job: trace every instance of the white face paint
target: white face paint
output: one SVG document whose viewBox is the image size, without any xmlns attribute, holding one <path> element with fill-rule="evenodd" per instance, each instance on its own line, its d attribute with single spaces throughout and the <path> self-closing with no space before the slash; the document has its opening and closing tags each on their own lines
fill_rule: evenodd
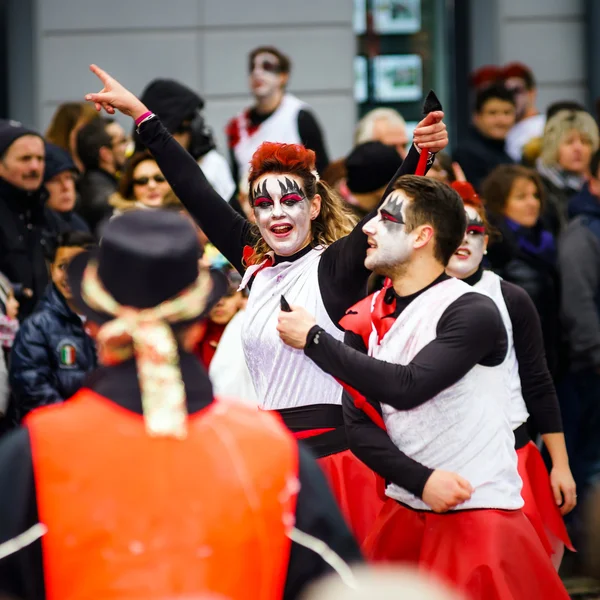
<svg viewBox="0 0 600 600">
<path fill-rule="evenodd" d="M 447 269 L 447 273 L 452 276 L 460 279 L 464 279 L 475 273 L 483 259 L 484 254 L 487 244 L 487 239 L 484 224 L 475 208 L 466 205 L 465 210 L 467 214 L 467 228 L 462 243 L 450 260 Z"/>
<path fill-rule="evenodd" d="M 390 194 L 385 202 L 380 208 L 376 217 L 372 219 L 363 227 L 363 231 L 368 237 L 369 246 L 365 261 L 365 267 L 378 274 L 387 276 L 399 266 L 408 262 L 413 252 L 415 237 L 413 233 L 407 234 L 405 230 L 405 214 L 407 203 L 411 201 L 402 190 L 395 190 Z"/>
<path fill-rule="evenodd" d="M 256 181 L 253 188 L 254 208 L 254 215 L 262 237 L 273 251 L 280 256 L 290 256 L 302 249 L 310 242 L 312 237 L 311 222 L 312 207 L 302 187 L 302 182 L 301 178 L 288 174 L 274 174 L 270 173 L 262 176 Z"/>
<path fill-rule="evenodd" d="M 280 72 L 280 65 L 278 57 L 269 53 L 260 53 L 255 56 L 250 68 L 250 86 L 253 93 L 257 98 L 266 98 L 273 95 L 281 88 L 282 82 L 282 76 Z"/>
</svg>

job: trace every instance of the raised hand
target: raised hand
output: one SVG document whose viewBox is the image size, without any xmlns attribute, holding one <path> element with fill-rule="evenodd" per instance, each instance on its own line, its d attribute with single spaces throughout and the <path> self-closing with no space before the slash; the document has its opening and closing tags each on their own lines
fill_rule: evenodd
<svg viewBox="0 0 600 600">
<path fill-rule="evenodd" d="M 148 111 L 147 107 L 133 94 L 107 73 L 99 67 L 95 65 L 91 65 L 90 70 L 99 78 L 103 85 L 102 91 L 95 93 L 90 93 L 85 96 L 86 100 L 95 103 L 96 110 L 100 111 L 103 107 L 108 114 L 115 114 L 115 109 L 126 115 L 136 119 Z"/>
<path fill-rule="evenodd" d="M 441 111 L 433 111 L 425 116 L 425 117 L 417 126 L 414 131 L 413 137 L 413 141 L 419 149 L 427 149 L 433 153 L 443 150 L 448 144 L 448 135 L 445 123 L 443 121 L 444 113 Z"/>
<path fill-rule="evenodd" d="M 430 476 L 424 488 L 422 498 L 425 503 L 436 513 L 442 513 L 446 512 L 469 499 L 472 495 L 473 489 L 467 480 L 455 473 L 436 469 Z"/>
</svg>

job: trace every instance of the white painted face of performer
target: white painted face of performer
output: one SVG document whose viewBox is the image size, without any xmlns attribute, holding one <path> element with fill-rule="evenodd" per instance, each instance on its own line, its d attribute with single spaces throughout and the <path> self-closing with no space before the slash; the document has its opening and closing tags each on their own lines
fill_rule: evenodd
<svg viewBox="0 0 600 600">
<path fill-rule="evenodd" d="M 376 217 L 367 222 L 362 229 L 368 238 L 368 248 L 364 264 L 366 268 L 380 275 L 391 275 L 391 271 L 396 271 L 409 261 L 414 249 L 417 234 L 413 232 L 407 234 L 405 226 L 405 211 L 410 199 L 402 190 L 395 190 L 390 194 L 385 202 L 380 208 Z"/>
<path fill-rule="evenodd" d="M 281 92 L 287 80 L 287 75 L 282 73 L 278 57 L 270 53 L 262 52 L 254 57 L 249 74 L 250 82 L 250 87 L 255 97 L 260 100 L 271 97 Z"/>
<path fill-rule="evenodd" d="M 312 200 L 308 199 L 302 187 L 302 179 L 294 175 L 268 173 L 257 179 L 253 187 L 254 209 L 255 218 L 261 235 L 270 248 L 279 256 L 291 256 L 307 246 L 312 241 L 312 221 L 319 215 L 321 204 L 321 197 L 317 193 Z"/>
<path fill-rule="evenodd" d="M 466 206 L 465 210 L 467 214 L 467 226 L 464 238 L 461 244 L 449 261 L 446 271 L 448 274 L 459 279 L 464 279 L 474 274 L 478 269 L 482 261 L 487 248 L 489 237 L 486 233 L 485 228 L 485 224 L 474 207 Z"/>
</svg>

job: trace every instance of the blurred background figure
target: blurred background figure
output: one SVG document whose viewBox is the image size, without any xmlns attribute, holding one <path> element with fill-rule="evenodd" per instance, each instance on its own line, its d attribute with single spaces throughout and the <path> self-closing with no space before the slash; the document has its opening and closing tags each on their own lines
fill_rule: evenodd
<svg viewBox="0 0 600 600">
<path fill-rule="evenodd" d="M 117 216 L 130 210 L 141 209 L 152 209 L 163 208 L 173 203 L 183 208 L 174 195 L 169 184 L 152 156 L 147 152 L 136 152 L 127 162 L 122 176 L 119 182 L 119 190 L 109 197 L 109 203 L 113 209 L 113 216 Z"/>
<path fill-rule="evenodd" d="M 388 146 L 392 146 L 396 149 L 402 160 L 406 157 L 410 144 L 405 120 L 399 112 L 390 108 L 377 108 L 367 113 L 357 124 L 355 128 L 354 141 L 355 146 L 371 141 L 378 141 Z"/>
<path fill-rule="evenodd" d="M 260 144 L 265 141 L 274 142 L 301 144 L 316 153 L 316 169 L 319 174 L 323 173 L 329 163 L 329 159 L 322 130 L 311 110 L 310 106 L 286 91 L 292 68 L 290 58 L 273 46 L 261 46 L 251 51 L 248 57 L 249 86 L 255 103 L 231 119 L 226 126 L 232 172 L 236 182 L 247 171 L 252 156 Z"/>
<path fill-rule="evenodd" d="M 300 600 L 468 600 L 465 596 L 453 590 L 430 574 L 425 575 L 417 570 L 409 567 L 378 567 L 372 566 L 368 568 L 358 568 L 353 570 L 356 583 L 356 589 L 352 589 L 336 575 L 331 575 L 310 586 L 305 593 L 301 596 Z"/>
<path fill-rule="evenodd" d="M 515 162 L 521 162 L 524 146 L 532 139 L 539 137 L 543 134 L 546 117 L 538 109 L 536 105 L 537 97 L 537 85 L 532 71 L 525 64 L 514 62 L 504 66 L 501 73 L 505 86 L 514 93 L 516 108 L 516 123 L 510 130 L 506 138 L 506 148 L 507 152 Z"/>
<path fill-rule="evenodd" d="M 102 117 L 91 121 L 80 130 L 77 135 L 77 152 L 83 167 L 83 172 L 78 181 L 78 190 L 81 200 L 76 209 L 95 234 L 100 224 L 112 214 L 112 208 L 109 204 L 109 197 L 117 190 L 119 174 L 125 163 L 128 140 L 122 127 L 114 119 Z"/>
<path fill-rule="evenodd" d="M 541 153 L 536 165 L 545 189 L 547 202 L 544 212 L 544 222 L 548 228 L 556 237 L 568 221 L 568 204 L 570 199 L 581 190 L 589 173 L 591 156 L 599 148 L 599 135 L 598 126 L 590 114 L 580 110 L 560 110 L 546 122 L 542 140 Z"/>
<path fill-rule="evenodd" d="M 396 148 L 378 141 L 369 141 L 356 146 L 345 159 L 346 177 L 346 185 L 352 196 L 352 207 L 360 220 L 374 209 L 380 202 L 386 187 L 402 163 L 402 159 Z"/>
<path fill-rule="evenodd" d="M 505 148 L 507 135 L 515 123 L 515 101 L 513 92 L 500 83 L 494 83 L 481 89 L 477 93 L 472 121 L 468 137 L 459 143 L 453 154 L 453 159 L 460 164 L 469 182 L 474 186 L 476 190 L 480 190 L 483 179 L 498 165 L 513 163 L 513 159 L 508 155 Z"/>
<path fill-rule="evenodd" d="M 54 114 L 44 136 L 47 141 L 61 148 L 69 153 L 78 170 L 83 172 L 83 167 L 77 154 L 77 147 L 76 141 L 79 130 L 91 121 L 101 117 L 93 106 L 85 102 L 66 102 L 59 105 Z"/>
<path fill-rule="evenodd" d="M 198 163 L 209 182 L 222 198 L 230 202 L 235 192 L 235 182 L 231 175 L 230 169 L 226 159 L 217 150 L 212 131 L 206 122 L 203 111 L 205 104 L 204 99 L 191 89 L 177 81 L 169 79 L 155 79 L 145 88 L 140 99 L 148 108 L 158 116 L 163 124 L 174 137 L 192 156 Z M 134 130 L 135 148 L 136 152 L 144 151 L 145 149 Z"/>
<path fill-rule="evenodd" d="M 78 171 L 70 154 L 59 146 L 46 142 L 45 146 L 46 152 L 44 178 L 44 185 L 48 193 L 48 198 L 46 202 L 47 207 L 53 210 L 63 220 L 65 228 L 78 231 L 90 232 L 89 227 L 82 217 L 74 211 L 77 199 L 76 186 Z"/>
<path fill-rule="evenodd" d="M 487 257 L 490 268 L 504 279 L 525 289 L 535 305 L 541 320 L 546 356 L 551 373 L 556 377 L 559 370 L 562 337 L 559 318 L 559 282 L 556 239 L 545 227 L 542 218 L 545 199 L 543 186 L 539 176 L 534 170 L 518 165 L 500 165 L 483 181 L 482 194 L 493 228 L 501 234 L 489 245 Z"/>
</svg>

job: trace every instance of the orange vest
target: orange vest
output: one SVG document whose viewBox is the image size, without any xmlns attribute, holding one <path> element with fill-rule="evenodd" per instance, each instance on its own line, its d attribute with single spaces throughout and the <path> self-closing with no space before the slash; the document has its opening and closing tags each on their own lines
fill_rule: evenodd
<svg viewBox="0 0 600 600">
<path fill-rule="evenodd" d="M 297 446 L 292 436 L 274 415 L 222 399 L 190 417 L 187 439 L 150 438 L 145 431 L 143 417 L 128 411 L 85 388 L 64 404 L 46 407 L 32 412 L 25 422 L 30 435 L 40 522 L 49 528 L 42 540 L 46 595 L 49 600 L 167 599 L 177 597 L 216 599 L 270 600 L 281 598 L 285 583 L 291 543 L 284 533 L 295 515 L 298 468 Z"/>
</svg>

